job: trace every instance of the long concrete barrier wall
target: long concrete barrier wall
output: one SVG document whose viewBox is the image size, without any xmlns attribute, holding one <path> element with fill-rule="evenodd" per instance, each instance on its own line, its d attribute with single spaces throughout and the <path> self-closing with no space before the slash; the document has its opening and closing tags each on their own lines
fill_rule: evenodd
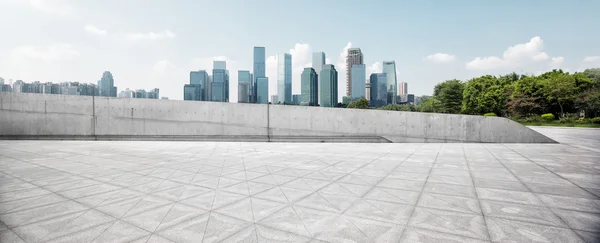
<svg viewBox="0 0 600 243">
<path fill-rule="evenodd" d="M 0 93 L 0 138 L 19 139 L 43 138 L 52 139 L 60 138 L 69 139 L 133 139 L 140 138 L 153 139 L 249 141 L 335 141 L 402 142 L 473 142 L 496 143 L 556 143 L 552 139 L 508 119 L 495 117 L 409 112 L 292 106 L 161 100 L 33 94 L 13 93 Z"/>
</svg>

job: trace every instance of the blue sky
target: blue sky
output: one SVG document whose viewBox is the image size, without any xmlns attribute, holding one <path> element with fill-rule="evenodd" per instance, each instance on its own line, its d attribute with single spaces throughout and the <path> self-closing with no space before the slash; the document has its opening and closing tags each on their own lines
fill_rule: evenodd
<svg viewBox="0 0 600 243">
<path fill-rule="evenodd" d="M 598 32 L 600 1 L 592 0 L 571 1 L 539 0 L 517 1 L 510 0 L 498 1 L 457 0 L 453 1 L 327 0 L 286 1 L 276 0 L 215 0 L 0 0 L 0 76 L 7 80 L 96 82 L 106 69 L 112 72 L 119 90 L 160 88 L 162 96 L 182 100 L 182 86 L 187 83 L 190 70 L 212 69 L 212 60 L 226 60 L 231 74 L 231 94 L 237 94 L 237 70 L 250 70 L 252 66 L 252 46 L 265 46 L 267 53 L 267 74 L 270 78 L 270 94 L 276 94 L 276 54 L 290 52 L 293 56 L 293 93 L 299 93 L 300 73 L 303 67 L 310 65 L 312 51 L 325 51 L 329 63 L 334 64 L 340 73 L 340 94 L 344 94 L 345 82 L 343 51 L 349 47 L 358 47 L 362 49 L 369 72 L 381 72 L 381 61 L 396 60 L 399 81 L 409 82 L 408 91 L 417 95 L 431 94 L 434 84 L 449 79 L 466 79 L 485 74 L 502 74 L 511 72 L 536 74 L 558 67 L 572 72 L 591 67 L 600 67 L 600 36 Z M 236 101 L 238 96 L 232 95 L 231 100 Z"/>
</svg>

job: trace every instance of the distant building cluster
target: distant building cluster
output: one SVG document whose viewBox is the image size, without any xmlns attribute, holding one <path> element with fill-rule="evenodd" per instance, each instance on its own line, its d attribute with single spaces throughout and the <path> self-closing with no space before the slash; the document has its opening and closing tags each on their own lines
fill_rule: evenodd
<svg viewBox="0 0 600 243">
<path fill-rule="evenodd" d="M 2 78 L 0 78 L 0 92 L 32 93 L 49 94 L 75 95 L 90 96 L 94 96 L 117 97 L 117 92 L 117 88 L 114 84 L 114 79 L 112 75 L 109 71 L 105 71 L 100 79 L 96 84 L 77 82 L 64 82 L 58 83 L 33 81 L 35 82 L 28 83 L 21 80 L 16 80 L 13 84 L 8 83 Z M 118 97 L 127 98 L 159 99 L 159 89 L 157 88 L 147 91 L 139 89 L 134 91 L 127 89 L 119 93 Z M 161 99 L 169 99 L 166 97 L 161 97 Z"/>
<path fill-rule="evenodd" d="M 238 70 L 238 103 L 245 103 L 298 105 L 332 107 L 338 106 L 338 72 L 333 64 L 325 64 L 326 56 L 324 52 L 314 52 L 312 58 L 312 67 L 305 68 L 301 74 L 301 94 L 292 94 L 292 54 L 286 53 L 277 55 L 277 95 L 269 94 L 269 80 L 266 76 L 266 58 L 265 47 L 254 47 L 253 58 L 253 70 Z M 396 65 L 394 61 L 384 61 L 381 72 L 371 74 L 368 78 L 363 54 L 360 48 L 349 48 L 346 57 L 346 92 L 343 98 L 343 104 L 363 98 L 369 100 L 372 107 L 378 107 L 390 104 L 415 104 L 414 95 L 408 93 L 408 84 L 404 82 L 397 83 Z M 189 83 L 183 86 L 184 100 L 223 102 L 229 102 L 229 70 L 227 70 L 225 61 L 214 61 L 212 70 L 191 71 Z"/>
</svg>

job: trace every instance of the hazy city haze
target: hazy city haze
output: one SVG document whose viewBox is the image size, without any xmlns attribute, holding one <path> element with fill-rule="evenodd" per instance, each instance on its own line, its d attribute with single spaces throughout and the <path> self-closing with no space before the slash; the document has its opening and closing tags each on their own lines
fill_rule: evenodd
<svg viewBox="0 0 600 243">
<path fill-rule="evenodd" d="M 368 78 L 371 72 L 381 72 L 382 61 L 396 61 L 397 82 L 407 82 L 411 93 L 418 95 L 431 94 L 435 83 L 454 78 L 464 79 L 484 74 L 525 73 L 539 73 L 558 67 L 571 72 L 600 65 L 600 36 L 593 31 L 598 23 L 597 11 L 600 7 L 600 1 L 504 1 L 491 4 L 474 1 L 423 1 L 407 3 L 400 1 L 302 1 L 298 2 L 270 0 L 260 1 L 183 1 L 137 0 L 74 1 L 64 0 L 0 0 L 0 78 L 17 80 L 51 82 L 76 81 L 96 84 L 105 70 L 112 72 L 117 90 L 159 88 L 162 96 L 183 100 L 182 86 L 189 82 L 189 71 L 212 70 L 213 60 L 225 60 L 230 71 L 230 102 L 237 102 L 238 70 L 252 70 L 253 46 L 266 47 L 266 73 L 269 80 L 269 95 L 277 95 L 277 54 L 290 53 L 292 57 L 292 94 L 300 94 L 300 76 L 304 67 L 311 66 L 313 52 L 323 51 L 327 57 L 326 63 L 334 64 L 339 74 L 338 94 L 346 92 L 345 50 L 351 47 L 362 48 Z"/>
</svg>

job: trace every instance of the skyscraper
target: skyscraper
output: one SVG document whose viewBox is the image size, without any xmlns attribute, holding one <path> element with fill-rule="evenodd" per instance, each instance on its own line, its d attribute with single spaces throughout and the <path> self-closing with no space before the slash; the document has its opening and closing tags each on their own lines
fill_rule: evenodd
<svg viewBox="0 0 600 243">
<path fill-rule="evenodd" d="M 222 102 L 229 102 L 229 79 L 228 70 L 226 70 L 226 65 L 225 61 L 214 61 L 213 64 L 213 76 L 212 74 L 213 79 L 211 85 L 211 95 L 212 93 L 211 101 Z"/>
<path fill-rule="evenodd" d="M 265 47 L 254 47 L 253 56 L 253 81 L 251 85 L 252 95 L 253 96 L 251 100 L 252 103 L 257 103 L 257 96 L 259 92 L 257 87 L 258 78 L 262 78 L 266 77 L 266 62 Z M 263 93 L 265 93 L 264 89 L 263 91 L 259 91 Z M 266 93 L 268 93 L 267 89 Z"/>
<path fill-rule="evenodd" d="M 388 96 L 387 83 L 387 75 L 384 73 L 372 73 L 369 78 L 370 82 L 370 106 L 375 107 L 379 107 L 387 105 Z"/>
<path fill-rule="evenodd" d="M 348 51 L 346 59 L 346 96 L 351 97 L 352 95 L 352 89 L 351 80 L 352 82 L 351 75 L 352 77 L 351 70 L 352 66 L 356 64 L 364 64 L 363 61 L 363 55 L 360 48 L 349 48 Z"/>
<path fill-rule="evenodd" d="M 320 100 L 320 106 L 327 107 L 335 107 L 338 102 L 338 73 L 333 64 L 325 64 L 323 68 L 319 74 L 320 84 L 319 90 L 321 99 Z"/>
<path fill-rule="evenodd" d="M 197 71 L 191 71 L 190 74 L 190 84 L 193 85 L 198 85 L 201 87 L 195 91 L 199 93 L 193 96 L 196 98 L 196 100 L 203 101 L 209 100 L 210 96 L 209 97 L 210 83 L 208 77 L 208 73 L 204 70 L 201 70 Z"/>
<path fill-rule="evenodd" d="M 256 78 L 256 91 L 257 89 L 256 103 L 263 104 L 268 104 L 268 98 L 269 100 L 268 93 L 268 77 L 258 77 L 260 78 Z"/>
<path fill-rule="evenodd" d="M 318 76 L 313 68 L 308 67 L 304 69 L 301 75 L 301 90 L 302 98 L 301 105 L 316 106 L 318 105 L 318 96 L 317 91 L 318 89 L 317 84 Z"/>
<path fill-rule="evenodd" d="M 98 81 L 99 95 L 100 96 L 113 97 L 117 97 L 117 89 L 114 85 L 114 80 L 112 75 L 109 71 L 105 71 L 102 76 L 101 80 Z"/>
<path fill-rule="evenodd" d="M 290 104 L 292 100 L 292 58 L 290 54 L 284 53 L 286 54 L 281 54 L 277 56 L 277 60 L 278 64 L 277 68 L 278 82 L 277 86 L 278 88 L 278 93 L 277 97 L 279 102 L 283 104 Z"/>
<path fill-rule="evenodd" d="M 357 100 L 361 98 L 365 98 L 366 86 L 366 68 L 364 64 L 354 64 L 351 68 L 351 99 L 352 101 Z"/>
<path fill-rule="evenodd" d="M 197 101 L 201 100 L 201 98 L 200 96 L 202 92 L 201 91 L 201 86 L 197 84 L 185 84 L 184 87 L 184 100 Z"/>
<path fill-rule="evenodd" d="M 325 64 L 326 60 L 326 56 L 324 52 L 314 52 L 312 55 L 312 67 L 318 75 L 319 76 L 322 69 Z M 318 77 L 318 86 L 319 90 L 321 87 L 320 82 L 320 77 Z M 321 97 L 319 94 L 318 100 L 319 98 L 319 103 L 321 103 Z"/>
<path fill-rule="evenodd" d="M 400 82 L 399 85 L 399 96 L 403 99 L 400 101 L 405 102 L 407 101 L 407 94 L 408 96 L 407 87 L 407 83 L 405 82 Z"/>
<path fill-rule="evenodd" d="M 247 103 L 249 102 L 250 94 L 250 85 L 252 81 L 252 75 L 250 71 L 244 70 L 239 70 L 238 73 L 238 103 Z"/>
<path fill-rule="evenodd" d="M 397 103 L 396 99 L 397 93 L 397 85 L 396 68 L 395 61 L 384 61 L 383 64 L 383 73 L 386 73 L 387 79 L 388 101 L 389 104 L 395 104 Z"/>
</svg>

